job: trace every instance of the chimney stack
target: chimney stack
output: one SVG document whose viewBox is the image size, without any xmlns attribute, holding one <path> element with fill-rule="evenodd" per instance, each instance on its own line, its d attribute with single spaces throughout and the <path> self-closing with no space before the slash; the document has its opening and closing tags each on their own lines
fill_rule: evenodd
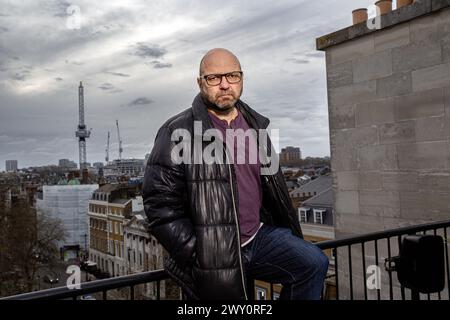
<svg viewBox="0 0 450 320">
<path fill-rule="evenodd" d="M 368 17 L 368 10 L 365 8 L 360 8 L 352 11 L 353 22 L 353 26 L 354 25 L 367 21 Z"/>
<path fill-rule="evenodd" d="M 379 0 L 381 1 L 377 1 L 375 4 L 378 8 L 380 12 L 380 15 L 383 15 L 389 13 L 391 10 L 392 12 L 392 0 Z"/>
</svg>

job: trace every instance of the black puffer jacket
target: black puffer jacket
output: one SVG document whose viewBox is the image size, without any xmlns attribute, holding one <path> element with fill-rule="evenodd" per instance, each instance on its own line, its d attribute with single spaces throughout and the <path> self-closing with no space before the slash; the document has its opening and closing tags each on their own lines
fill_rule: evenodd
<svg viewBox="0 0 450 320">
<path fill-rule="evenodd" d="M 233 164 L 173 164 L 171 160 L 171 149 L 178 143 L 171 141 L 171 135 L 174 130 L 184 128 L 194 135 L 194 121 L 202 121 L 202 132 L 213 127 L 207 113 L 206 107 L 200 95 L 196 95 L 192 107 L 169 119 L 158 131 L 153 148 L 147 164 L 144 180 L 143 191 L 144 205 L 149 224 L 149 230 L 159 241 L 168 252 L 170 256 L 164 264 L 166 270 L 183 288 L 189 297 L 195 299 L 247 299 L 246 281 L 242 266 L 238 216 L 237 187 Z M 296 236 L 302 237 L 301 231 L 297 216 L 293 209 L 281 169 L 272 175 L 261 175 L 262 189 L 262 206 L 260 212 L 261 221 L 267 224 L 290 228 Z M 243 102 L 238 100 L 237 106 L 251 127 L 257 130 L 267 128 L 269 120 L 256 112 Z M 267 149 L 272 150 L 269 138 Z M 205 141 L 203 148 L 211 142 Z"/>
</svg>

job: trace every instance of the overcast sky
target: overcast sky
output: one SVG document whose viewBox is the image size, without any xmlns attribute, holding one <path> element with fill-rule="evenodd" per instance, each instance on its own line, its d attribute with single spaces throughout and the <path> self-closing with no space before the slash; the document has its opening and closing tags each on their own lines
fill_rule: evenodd
<svg viewBox="0 0 450 320">
<path fill-rule="evenodd" d="M 118 142 L 115 122 L 118 118 L 123 142 L 123 158 L 142 158 L 150 151 L 158 128 L 171 116 L 189 107 L 198 90 L 196 82 L 199 61 L 205 52 L 214 47 L 228 48 L 238 56 L 245 74 L 244 92 L 241 98 L 257 111 L 271 118 L 271 128 L 280 129 L 280 147 L 291 145 L 300 147 L 304 156 L 329 156 L 329 142 L 325 64 L 324 53 L 315 50 L 315 38 L 351 25 L 351 10 L 369 6 L 375 1 L 334 0 L 314 1 L 291 0 L 275 1 L 264 0 L 236 1 L 152 0 L 64 1 L 0 0 L 0 170 L 4 170 L 6 159 L 18 159 L 20 168 L 38 165 L 57 164 L 59 159 L 68 158 L 78 163 L 78 143 L 74 133 L 78 122 L 78 81 L 83 81 L 85 93 L 85 117 L 88 128 L 92 128 L 91 136 L 87 141 L 87 162 L 104 161 L 107 133 L 111 132 L 110 160 L 118 157 Z M 80 27 L 76 28 L 78 7 L 80 14 Z"/>
</svg>

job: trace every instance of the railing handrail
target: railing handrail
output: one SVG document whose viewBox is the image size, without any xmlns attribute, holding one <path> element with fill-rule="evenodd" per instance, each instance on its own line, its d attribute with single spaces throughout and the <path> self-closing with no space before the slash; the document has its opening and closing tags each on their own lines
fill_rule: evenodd
<svg viewBox="0 0 450 320">
<path fill-rule="evenodd" d="M 0 300 L 30 300 L 53 299 L 59 299 L 72 298 L 75 296 L 81 296 L 90 293 L 100 292 L 113 289 L 132 286 L 144 283 L 165 280 L 169 278 L 169 275 L 163 269 L 151 271 L 117 277 L 80 283 L 80 289 L 69 289 L 67 286 L 54 288 L 26 293 L 0 298 Z"/>
<path fill-rule="evenodd" d="M 412 234 L 418 232 L 450 227 L 450 220 L 441 221 L 412 226 L 408 226 L 399 228 L 376 232 L 366 234 L 347 237 L 339 239 L 327 240 L 314 243 L 322 250 L 326 249 L 330 249 L 340 247 L 372 241 L 408 234 Z"/>
<path fill-rule="evenodd" d="M 0 300 L 28 300 L 51 299 L 61 299 L 78 297 L 85 294 L 105 291 L 125 287 L 131 287 L 140 284 L 169 279 L 169 275 L 162 269 L 158 270 L 150 271 L 140 273 L 105 279 L 86 282 L 80 284 L 81 289 L 69 289 L 67 286 L 37 291 L 1 298 Z M 412 226 L 408 226 L 394 229 L 337 239 L 323 241 L 315 243 L 322 250 L 335 248 L 357 244 L 409 234 L 413 234 L 417 232 L 450 227 L 450 220 L 435 222 Z"/>
</svg>

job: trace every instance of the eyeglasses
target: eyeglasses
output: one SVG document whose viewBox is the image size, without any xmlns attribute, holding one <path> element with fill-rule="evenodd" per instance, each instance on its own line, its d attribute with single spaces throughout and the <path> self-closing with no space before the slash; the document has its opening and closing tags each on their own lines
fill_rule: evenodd
<svg viewBox="0 0 450 320">
<path fill-rule="evenodd" d="M 222 74 L 213 74 L 201 76 L 201 78 L 205 79 L 208 85 L 212 86 L 216 86 L 221 84 L 223 76 L 224 78 L 224 75 L 230 85 L 231 84 L 232 84 L 240 82 L 242 78 L 243 72 L 241 71 L 235 71 L 230 73 Z"/>
</svg>

